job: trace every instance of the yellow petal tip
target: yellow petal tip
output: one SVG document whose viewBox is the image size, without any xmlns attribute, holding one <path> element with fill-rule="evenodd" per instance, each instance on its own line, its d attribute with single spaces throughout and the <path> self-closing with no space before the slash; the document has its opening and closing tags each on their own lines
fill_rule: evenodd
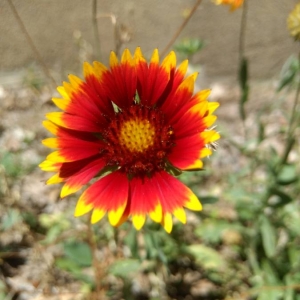
<svg viewBox="0 0 300 300">
<path fill-rule="evenodd" d="M 91 204 L 87 204 L 83 197 L 81 197 L 85 194 L 83 194 L 78 201 L 75 209 L 74 216 L 77 217 L 81 216 L 89 212 L 93 209 L 93 205 Z"/>
<path fill-rule="evenodd" d="M 132 222 L 134 226 L 137 229 L 135 230 L 140 230 L 143 226 L 146 220 L 146 216 L 144 215 L 133 215 L 132 218 Z"/>
<path fill-rule="evenodd" d="M 151 219 L 155 222 L 160 223 L 162 220 L 163 215 L 162 214 L 162 208 L 160 203 L 158 203 L 153 211 L 149 212 L 149 215 Z"/>
<path fill-rule="evenodd" d="M 202 205 L 199 200 L 196 196 L 196 195 L 191 192 L 191 194 L 188 199 L 184 205 L 187 208 L 194 211 L 201 211 L 202 209 Z"/>
<path fill-rule="evenodd" d="M 181 222 L 181 223 L 186 224 L 186 214 L 183 208 L 180 207 L 176 209 L 173 211 L 174 216 Z"/>
<path fill-rule="evenodd" d="M 173 223 L 172 216 L 170 213 L 165 213 L 164 215 L 162 224 L 164 228 L 167 233 L 171 233 L 173 227 Z"/>
<path fill-rule="evenodd" d="M 106 212 L 107 211 L 103 211 L 105 210 L 95 208 L 93 211 L 91 218 L 91 223 L 94 224 L 98 222 L 105 216 Z"/>
<path fill-rule="evenodd" d="M 117 226 L 121 218 L 125 208 L 125 204 L 123 205 L 117 209 L 116 210 L 112 210 L 108 212 L 108 217 L 109 221 L 112 226 Z"/>
</svg>

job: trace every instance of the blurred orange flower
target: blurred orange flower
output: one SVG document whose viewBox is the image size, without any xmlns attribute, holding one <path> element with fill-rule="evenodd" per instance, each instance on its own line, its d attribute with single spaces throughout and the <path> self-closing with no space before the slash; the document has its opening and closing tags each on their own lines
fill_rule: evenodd
<svg viewBox="0 0 300 300">
<path fill-rule="evenodd" d="M 230 10 L 233 11 L 238 8 L 243 5 L 244 0 L 214 0 L 214 2 L 218 5 L 222 4 L 229 5 L 230 5 Z"/>
<path fill-rule="evenodd" d="M 300 3 L 296 5 L 294 9 L 289 15 L 287 21 L 287 25 L 291 35 L 296 39 L 294 40 L 300 40 Z"/>
</svg>

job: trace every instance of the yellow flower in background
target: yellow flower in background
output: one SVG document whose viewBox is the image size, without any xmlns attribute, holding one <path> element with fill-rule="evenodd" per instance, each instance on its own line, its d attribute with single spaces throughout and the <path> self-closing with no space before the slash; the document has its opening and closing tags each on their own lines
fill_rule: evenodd
<svg viewBox="0 0 300 300">
<path fill-rule="evenodd" d="M 243 5 L 244 0 L 214 0 L 214 2 L 218 5 L 224 4 L 225 5 L 230 5 L 230 10 L 233 11 L 238 8 Z"/>
<path fill-rule="evenodd" d="M 287 21 L 287 25 L 291 35 L 296 39 L 294 40 L 300 40 L 300 3 L 296 5 L 294 10 L 289 14 Z"/>
</svg>

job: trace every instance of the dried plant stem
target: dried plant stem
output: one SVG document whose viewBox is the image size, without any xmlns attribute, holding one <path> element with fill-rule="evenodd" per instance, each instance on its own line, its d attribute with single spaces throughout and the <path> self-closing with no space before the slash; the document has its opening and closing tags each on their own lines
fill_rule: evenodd
<svg viewBox="0 0 300 300">
<path fill-rule="evenodd" d="M 177 30 L 174 35 L 171 39 L 167 45 L 161 53 L 161 56 L 165 56 L 170 47 L 172 46 L 180 34 L 196 11 L 198 7 L 201 3 L 202 0 L 197 0 L 197 1 L 187 17 L 185 19 L 183 22 Z"/>
<path fill-rule="evenodd" d="M 92 263 L 95 275 L 95 288 L 97 296 L 96 298 L 97 300 L 97 297 L 101 297 L 102 291 L 101 285 L 102 277 L 103 273 L 102 275 L 101 269 L 99 265 L 99 262 L 97 258 L 97 244 L 95 239 L 95 235 L 93 230 L 92 225 L 89 217 L 88 222 L 88 243 L 89 243 L 92 255 Z"/>
<path fill-rule="evenodd" d="M 92 16 L 93 28 L 94 32 L 95 46 L 96 58 L 101 61 L 101 47 L 99 30 L 98 25 L 97 8 L 97 4 L 98 0 L 93 0 L 92 11 Z"/>
<path fill-rule="evenodd" d="M 13 0 L 7 0 L 10 7 L 24 35 L 34 54 L 36 59 L 41 66 L 45 74 L 55 87 L 57 86 L 57 85 L 54 79 L 50 73 L 40 54 L 33 41 L 26 28 L 17 11 L 12 1 Z"/>
<path fill-rule="evenodd" d="M 99 18 L 110 18 L 111 22 L 113 26 L 114 37 L 115 47 L 114 52 L 115 52 L 117 56 L 119 56 L 121 47 L 122 45 L 122 41 L 120 40 L 119 29 L 119 25 L 117 22 L 117 17 L 113 14 L 101 14 L 95 17 L 98 19 Z"/>
</svg>

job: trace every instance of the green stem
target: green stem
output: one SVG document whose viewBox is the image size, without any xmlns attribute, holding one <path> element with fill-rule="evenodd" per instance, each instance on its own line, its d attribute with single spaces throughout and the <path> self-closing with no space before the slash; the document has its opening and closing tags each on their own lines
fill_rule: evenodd
<svg viewBox="0 0 300 300">
<path fill-rule="evenodd" d="M 291 115 L 289 122 L 287 133 L 287 141 L 285 145 L 285 149 L 282 158 L 279 163 L 278 166 L 278 172 L 280 171 L 283 166 L 288 160 L 289 153 L 291 152 L 296 141 L 294 134 L 299 122 L 300 116 L 300 111 L 298 107 L 299 103 L 300 93 L 300 79 L 297 86 L 297 87 Z M 300 53 L 299 51 L 298 58 L 298 63 L 300 67 Z"/>
<path fill-rule="evenodd" d="M 240 116 L 242 120 L 243 129 L 245 138 L 246 140 L 248 135 L 245 123 L 245 116 L 244 105 L 248 99 L 248 74 L 247 61 L 245 58 L 245 44 L 246 36 L 247 12 L 247 0 L 243 3 L 242 9 L 242 13 L 240 26 L 239 41 L 239 71 L 240 87 L 241 91 L 240 108 Z M 246 78 L 242 78 L 243 75 L 247 76 Z M 246 74 L 241 74 L 244 73 Z"/>
<path fill-rule="evenodd" d="M 293 130 L 296 128 L 293 128 L 293 125 L 297 115 L 297 107 L 299 102 L 300 88 L 300 78 L 297 87 L 297 89 L 294 101 L 291 118 L 290 119 L 288 132 L 289 136 L 291 133 L 293 136 Z M 298 58 L 298 62 L 299 74 L 300 72 L 300 53 L 299 51 Z"/>
<path fill-rule="evenodd" d="M 97 295 L 101 295 L 102 291 L 102 289 L 101 284 L 103 275 L 101 270 L 97 256 L 97 248 L 96 237 L 93 230 L 92 225 L 89 217 L 87 225 L 88 227 L 88 233 L 87 231 L 88 237 L 88 242 L 91 250 L 92 256 L 92 264 L 94 272 L 95 278 L 95 288 Z"/>
</svg>

